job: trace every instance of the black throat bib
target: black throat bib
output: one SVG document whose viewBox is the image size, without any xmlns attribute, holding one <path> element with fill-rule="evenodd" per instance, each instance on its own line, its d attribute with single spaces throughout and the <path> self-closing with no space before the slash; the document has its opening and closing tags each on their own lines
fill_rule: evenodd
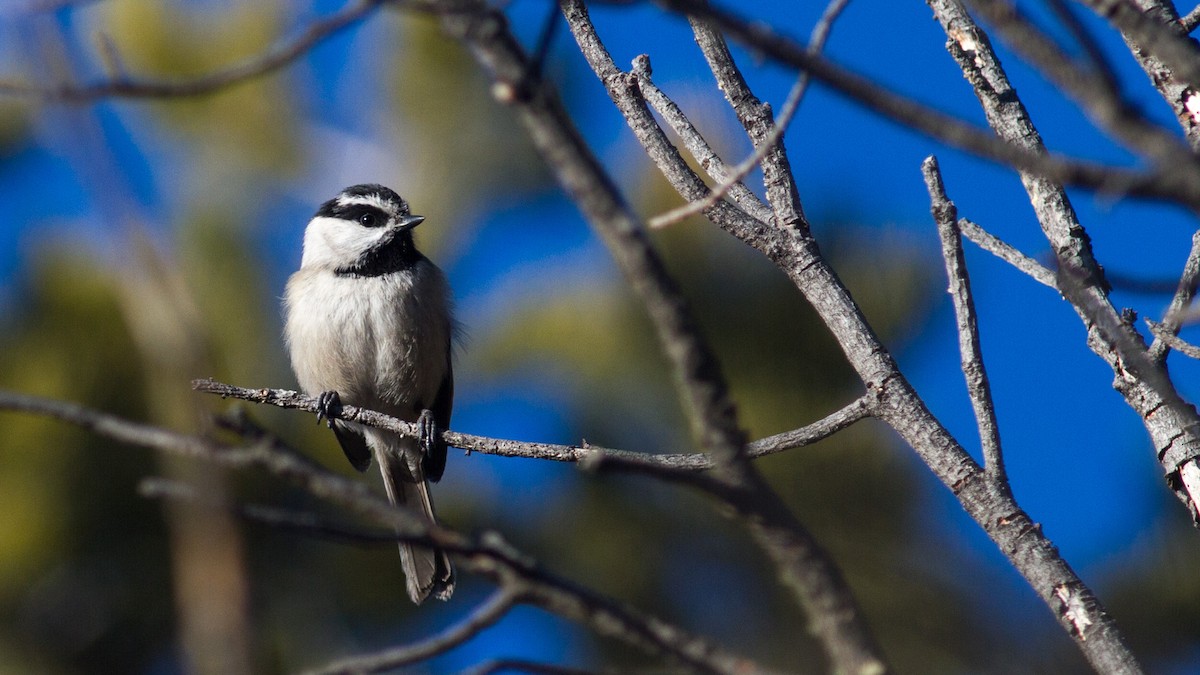
<svg viewBox="0 0 1200 675">
<path fill-rule="evenodd" d="M 425 257 L 415 249 L 411 232 L 402 231 L 387 239 L 376 244 L 363 253 L 352 264 L 334 269 L 335 275 L 354 277 L 376 277 L 406 270 L 411 268 Z"/>
</svg>

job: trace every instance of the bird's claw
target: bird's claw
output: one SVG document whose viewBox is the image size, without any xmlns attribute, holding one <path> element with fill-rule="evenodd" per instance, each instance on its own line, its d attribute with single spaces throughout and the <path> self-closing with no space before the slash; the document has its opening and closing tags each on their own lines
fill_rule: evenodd
<svg viewBox="0 0 1200 675">
<path fill-rule="evenodd" d="M 418 431 L 418 441 L 422 456 L 427 458 L 432 456 L 435 446 L 437 437 L 440 431 L 437 424 L 432 411 L 428 409 L 424 409 L 421 413 L 417 421 Z"/>
<path fill-rule="evenodd" d="M 333 428 L 333 419 L 340 416 L 342 407 L 340 396 L 336 390 L 328 390 L 320 393 L 317 397 L 317 421 L 319 425 L 324 420 L 329 428 Z"/>
</svg>

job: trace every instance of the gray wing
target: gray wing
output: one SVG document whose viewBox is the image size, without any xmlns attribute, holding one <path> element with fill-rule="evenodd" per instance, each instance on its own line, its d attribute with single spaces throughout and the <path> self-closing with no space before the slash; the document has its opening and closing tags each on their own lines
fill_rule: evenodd
<svg viewBox="0 0 1200 675">
<path fill-rule="evenodd" d="M 444 431 L 449 428 L 453 406 L 454 386 L 453 369 L 450 354 L 448 349 L 446 372 L 434 402 L 430 409 L 432 412 L 439 431 Z M 433 482 L 439 481 L 444 472 L 447 456 L 447 446 L 440 436 L 436 439 L 431 453 L 424 458 L 423 467 L 426 479 Z"/>
<path fill-rule="evenodd" d="M 369 468 L 372 456 L 372 452 L 367 445 L 365 437 L 336 419 L 331 427 L 338 442 L 353 467 L 360 472 L 364 472 Z"/>
</svg>

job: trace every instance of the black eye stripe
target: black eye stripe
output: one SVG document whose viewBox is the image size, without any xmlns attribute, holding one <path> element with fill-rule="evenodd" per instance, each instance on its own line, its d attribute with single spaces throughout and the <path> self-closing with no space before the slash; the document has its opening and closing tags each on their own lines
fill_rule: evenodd
<svg viewBox="0 0 1200 675">
<path fill-rule="evenodd" d="M 346 209 L 346 214 L 343 218 L 357 223 L 365 227 L 380 227 L 385 225 L 388 221 L 388 215 L 383 211 L 376 207 L 364 205 L 352 205 Z"/>
<path fill-rule="evenodd" d="M 401 217 L 409 215 L 409 206 L 400 196 L 388 188 L 375 184 L 365 184 L 346 188 L 339 196 L 322 203 L 315 215 L 319 217 L 329 217 L 361 224 L 360 219 L 365 215 L 372 214 L 376 222 L 373 226 L 385 226 L 393 216 Z M 382 203 L 383 209 L 376 200 Z"/>
<path fill-rule="evenodd" d="M 384 226 L 389 220 L 389 214 L 376 206 L 360 204 L 341 205 L 336 203 L 325 205 L 329 208 L 322 208 L 318 215 L 331 217 L 352 222 L 369 227 L 377 227 Z M 368 224 L 363 221 L 364 217 L 373 218 L 373 222 Z"/>
</svg>

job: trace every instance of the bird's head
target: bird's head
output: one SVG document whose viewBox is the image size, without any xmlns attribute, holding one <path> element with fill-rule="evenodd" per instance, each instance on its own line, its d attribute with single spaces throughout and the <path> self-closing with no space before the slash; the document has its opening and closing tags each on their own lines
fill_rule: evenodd
<svg viewBox="0 0 1200 675">
<path fill-rule="evenodd" d="M 383 259 L 402 261 L 405 256 L 418 256 L 413 245 L 411 230 L 424 221 L 424 217 L 411 214 L 409 204 L 392 190 L 379 184 L 363 184 L 346 188 L 335 197 L 322 204 L 307 226 L 304 237 L 302 268 L 326 268 L 338 271 L 353 272 L 378 263 Z"/>
</svg>

